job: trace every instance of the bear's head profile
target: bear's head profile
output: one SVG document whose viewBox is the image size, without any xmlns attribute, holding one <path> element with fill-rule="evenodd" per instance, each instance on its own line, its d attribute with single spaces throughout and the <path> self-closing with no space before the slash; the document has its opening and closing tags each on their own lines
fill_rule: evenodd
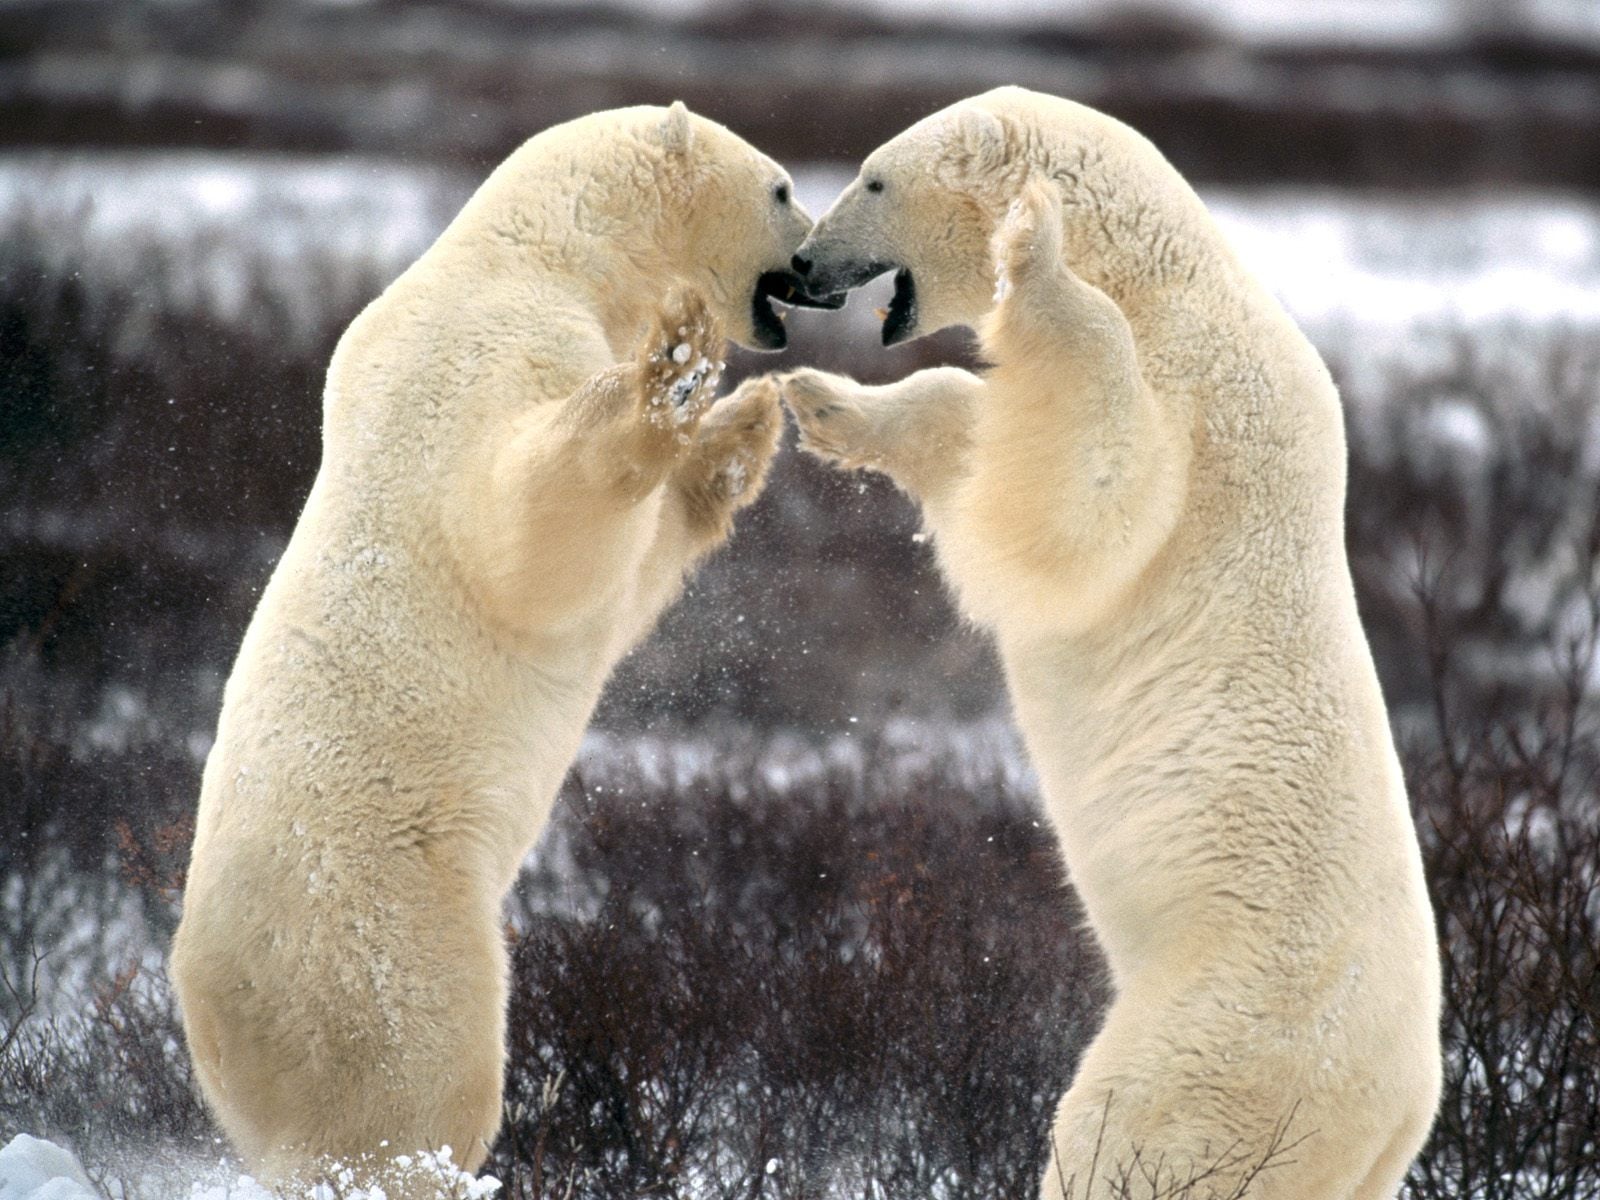
<svg viewBox="0 0 1600 1200">
<path fill-rule="evenodd" d="M 814 223 L 795 197 L 792 179 L 782 167 L 716 122 L 689 112 L 680 102 L 664 111 L 653 133 L 664 157 L 659 164 L 659 182 L 665 196 L 670 268 L 704 291 L 732 340 L 750 349 L 781 349 L 788 341 L 783 323 L 771 305 L 774 299 L 793 305 L 840 307 L 844 297 L 813 296 L 791 269 L 792 257 Z"/>
<path fill-rule="evenodd" d="M 896 288 L 881 329 L 884 345 L 892 345 L 956 324 L 975 325 L 991 307 L 993 288 L 990 242 L 1001 216 L 1022 185 L 1027 169 L 1019 149 L 1023 139 L 1017 123 L 989 102 L 995 92 L 959 103 L 923 119 L 870 154 L 857 175 L 818 222 L 796 256 L 795 267 L 816 295 L 845 292 L 891 270 Z"/>
<path fill-rule="evenodd" d="M 1015 86 L 1003 86 L 939 110 L 869 154 L 858 174 L 814 227 L 793 262 L 812 294 L 833 298 L 887 271 L 895 272 L 895 292 L 882 326 L 886 346 L 961 324 L 978 328 L 994 307 L 997 289 L 991 242 L 1012 205 L 1033 182 L 1050 188 L 1059 200 L 1066 265 L 1117 301 L 1191 280 L 1201 264 L 1217 264 L 1232 272 L 1230 256 L 1198 197 L 1155 146 L 1128 125 L 1082 104 Z"/>
<path fill-rule="evenodd" d="M 544 273 L 556 272 L 572 282 L 601 316 L 616 344 L 631 345 L 670 289 L 684 286 L 704 296 L 728 337 L 749 348 L 771 350 L 785 346 L 785 329 L 771 302 L 818 305 L 791 270 L 791 258 L 811 228 L 812 219 L 796 201 L 791 177 L 781 166 L 723 126 L 676 103 L 669 106 L 640 106 L 598 112 L 549 128 L 522 145 L 486 181 L 455 223 L 467 251 L 461 261 L 483 262 L 486 246 L 509 250 Z"/>
</svg>

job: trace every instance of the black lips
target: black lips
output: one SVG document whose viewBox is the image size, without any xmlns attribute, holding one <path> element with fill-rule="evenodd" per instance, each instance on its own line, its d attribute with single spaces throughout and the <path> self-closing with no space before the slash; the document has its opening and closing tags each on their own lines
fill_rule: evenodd
<svg viewBox="0 0 1600 1200">
<path fill-rule="evenodd" d="M 758 277 L 752 296 L 752 323 L 756 344 L 760 349 L 777 350 L 787 345 L 787 330 L 773 307 L 774 300 L 789 306 L 829 309 L 842 308 L 846 297 L 841 293 L 815 294 L 807 289 L 805 281 L 792 271 L 769 271 Z"/>
<path fill-rule="evenodd" d="M 917 316 L 917 308 L 914 279 L 909 269 L 901 268 L 894 274 L 894 292 L 882 324 L 882 341 L 885 346 L 891 346 L 914 336 Z"/>
</svg>

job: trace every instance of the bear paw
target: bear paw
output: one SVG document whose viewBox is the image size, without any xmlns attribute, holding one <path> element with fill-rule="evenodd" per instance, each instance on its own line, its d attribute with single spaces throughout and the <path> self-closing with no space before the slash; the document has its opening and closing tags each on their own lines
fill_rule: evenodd
<svg viewBox="0 0 1600 1200">
<path fill-rule="evenodd" d="M 724 337 L 700 294 L 688 292 L 672 295 L 660 312 L 642 350 L 645 414 L 650 423 L 664 427 L 691 428 L 712 404 L 725 364 L 721 358 Z"/>
<path fill-rule="evenodd" d="M 800 433 L 800 447 L 813 455 L 847 466 L 871 465 L 877 457 L 868 449 L 873 427 L 868 414 L 856 395 L 860 387 L 852 380 L 811 369 L 801 369 L 781 378 L 783 398 L 795 417 Z"/>
<path fill-rule="evenodd" d="M 765 376 L 744 382 L 734 393 L 718 401 L 700 424 L 691 457 L 680 467 L 679 482 L 698 522 L 710 526 L 722 525 L 733 512 L 752 502 L 759 494 L 782 435 L 783 423 L 777 384 Z"/>
<path fill-rule="evenodd" d="M 997 305 L 1004 302 L 1018 284 L 1037 274 L 1059 270 L 1062 259 L 1060 203 L 1051 186 L 1038 180 L 1028 183 L 1011 205 L 997 228 L 991 244 L 996 280 L 994 301 Z"/>
<path fill-rule="evenodd" d="M 714 485 L 727 499 L 754 498 L 781 438 L 783 423 L 777 385 L 770 377 L 763 377 L 747 381 L 731 395 L 715 405 L 700 427 L 699 442 L 703 453 L 713 466 Z"/>
</svg>

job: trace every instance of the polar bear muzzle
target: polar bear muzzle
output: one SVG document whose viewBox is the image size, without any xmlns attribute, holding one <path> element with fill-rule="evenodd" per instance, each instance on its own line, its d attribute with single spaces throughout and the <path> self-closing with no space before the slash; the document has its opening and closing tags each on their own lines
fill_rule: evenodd
<svg viewBox="0 0 1600 1200">
<path fill-rule="evenodd" d="M 915 336 L 917 314 L 916 291 L 913 274 L 909 268 L 881 260 L 830 260 L 825 253 L 817 253 L 813 240 L 809 239 L 794 256 L 793 265 L 803 279 L 807 294 L 818 307 L 836 308 L 842 304 L 844 294 L 889 271 L 894 271 L 894 293 L 889 305 L 879 312 L 882 318 L 882 341 L 885 346 L 892 346 Z M 815 298 L 819 295 L 838 300 L 838 303 L 818 303 Z"/>
</svg>

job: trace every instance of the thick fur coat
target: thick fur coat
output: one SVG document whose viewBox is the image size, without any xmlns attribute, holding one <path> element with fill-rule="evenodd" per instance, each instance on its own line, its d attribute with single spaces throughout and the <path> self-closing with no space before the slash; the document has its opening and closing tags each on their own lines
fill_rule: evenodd
<svg viewBox="0 0 1600 1200">
<path fill-rule="evenodd" d="M 1382 698 L 1358 616 L 1342 537 L 1346 454 L 1338 395 L 1313 347 L 1233 254 L 1193 192 L 1148 142 L 1117 121 L 1065 100 L 1005 87 L 935 114 L 874 152 L 804 245 L 796 265 L 824 292 L 897 270 L 884 340 L 898 341 L 954 323 L 977 327 L 989 371 L 929 370 L 880 388 L 809 370 L 785 376 L 782 389 L 811 450 L 846 466 L 882 469 L 920 501 L 944 571 L 966 612 L 998 638 L 1014 706 L 1071 874 L 1110 964 L 1117 996 L 1059 1108 L 1046 1196 L 1163 1195 L 1192 1180 L 1194 1200 L 1247 1193 L 1255 1200 L 1390 1200 L 1430 1127 L 1439 1091 L 1439 966 L 1420 856 Z"/>
<path fill-rule="evenodd" d="M 322 466 L 292 538 L 260 601 L 228 683 L 215 746 L 206 765 L 191 865 L 170 968 L 204 1097 L 253 1170 L 273 1180 L 310 1179 L 342 1162 L 394 1196 L 428 1188 L 402 1171 L 399 1158 L 449 1145 L 468 1170 L 480 1163 L 499 1125 L 507 969 L 500 901 L 541 829 L 609 669 L 678 593 L 686 570 L 727 536 L 734 511 L 758 494 L 782 426 L 775 388 L 759 381 L 713 404 L 725 330 L 746 345 L 782 343 L 765 297 L 810 227 L 781 168 L 726 130 L 677 106 L 599 113 L 537 135 L 493 173 L 431 249 L 358 317 L 340 340 L 327 375 Z"/>
</svg>

